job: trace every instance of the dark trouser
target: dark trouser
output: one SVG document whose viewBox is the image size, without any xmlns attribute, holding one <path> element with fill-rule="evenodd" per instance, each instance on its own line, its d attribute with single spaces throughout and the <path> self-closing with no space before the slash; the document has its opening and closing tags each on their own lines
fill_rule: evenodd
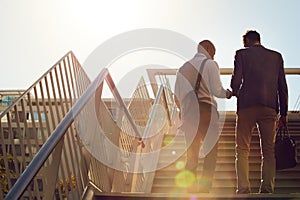
<svg viewBox="0 0 300 200">
<path fill-rule="evenodd" d="M 218 112 L 214 106 L 204 103 L 199 103 L 199 107 L 200 113 L 199 121 L 198 130 L 194 138 L 190 138 L 188 131 L 186 134 L 188 148 L 187 146 L 187 156 L 185 169 L 190 171 L 194 173 L 195 177 L 197 177 L 197 170 L 198 164 L 199 154 L 201 143 L 206 135 L 208 131 L 215 131 L 219 132 L 218 116 Z M 211 186 L 213 177 L 215 170 L 217 154 L 217 142 L 211 147 L 211 151 L 204 157 L 203 169 L 202 172 L 201 181 L 204 187 L 210 188 Z"/>
<path fill-rule="evenodd" d="M 274 144 L 275 140 L 275 131 L 276 119 L 277 115 L 275 110 L 271 108 L 264 106 L 258 105 L 247 108 L 239 110 L 237 116 L 236 139 L 236 163 L 237 185 L 237 193 L 250 193 L 249 172 L 249 162 L 248 158 L 249 156 L 251 139 L 253 128 L 258 125 L 260 140 L 261 150 L 262 154 L 261 175 L 261 179 L 260 192 L 269 193 L 274 193 L 275 166 Z"/>
</svg>

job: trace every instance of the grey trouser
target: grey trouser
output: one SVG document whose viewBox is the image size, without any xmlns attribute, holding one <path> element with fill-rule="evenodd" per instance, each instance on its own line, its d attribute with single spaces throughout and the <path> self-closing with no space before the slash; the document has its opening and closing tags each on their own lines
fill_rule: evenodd
<svg viewBox="0 0 300 200">
<path fill-rule="evenodd" d="M 219 131 L 218 116 L 219 118 L 216 108 L 209 104 L 199 102 L 200 115 L 199 119 L 198 130 L 194 138 L 189 138 L 189 133 L 186 133 L 187 143 L 191 143 L 187 148 L 187 156 L 185 169 L 190 171 L 194 173 L 195 177 L 197 177 L 197 173 L 196 173 L 198 165 L 199 153 L 201 142 L 204 138 L 209 128 L 214 127 L 216 131 Z M 217 142 L 212 148 L 212 149 L 204 158 L 203 168 L 202 173 L 202 179 L 207 182 L 202 184 L 206 185 L 209 189 L 211 186 L 213 175 L 215 170 L 217 154 Z"/>
<path fill-rule="evenodd" d="M 249 160 L 248 160 L 250 149 L 251 138 L 253 129 L 257 124 L 259 132 L 261 152 L 262 152 L 261 179 L 260 192 L 265 192 L 274 193 L 275 165 L 275 161 L 274 148 L 276 128 L 276 119 L 277 115 L 275 110 L 271 108 L 261 105 L 257 105 L 253 106 L 239 110 L 237 115 L 236 138 L 236 164 L 237 186 L 237 193 L 244 193 L 251 192 L 250 188 L 249 175 Z"/>
</svg>

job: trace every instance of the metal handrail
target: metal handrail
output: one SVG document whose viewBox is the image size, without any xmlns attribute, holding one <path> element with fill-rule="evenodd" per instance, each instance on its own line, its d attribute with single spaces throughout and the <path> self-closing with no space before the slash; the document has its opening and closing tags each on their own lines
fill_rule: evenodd
<svg viewBox="0 0 300 200">
<path fill-rule="evenodd" d="M 156 97 L 154 104 L 151 111 L 150 116 L 148 121 L 144 132 L 142 137 L 142 141 L 145 143 L 150 131 L 150 129 L 152 125 L 153 121 L 157 108 L 158 104 L 159 106 L 159 101 L 160 101 L 163 90 L 164 85 L 161 85 L 157 94 Z"/>
<path fill-rule="evenodd" d="M 48 158 L 51 153 L 62 138 L 69 127 L 73 122 L 75 117 L 76 117 L 95 92 L 99 86 L 104 80 L 108 73 L 108 71 L 105 67 L 100 73 L 74 105 L 55 129 L 45 143 L 38 152 L 19 178 L 4 199 L 19 199 L 26 189 L 34 177 L 38 172 Z"/>
</svg>

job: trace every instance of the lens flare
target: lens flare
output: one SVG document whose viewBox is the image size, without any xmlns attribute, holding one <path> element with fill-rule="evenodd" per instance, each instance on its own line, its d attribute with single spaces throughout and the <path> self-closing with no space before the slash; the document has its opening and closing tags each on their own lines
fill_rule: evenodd
<svg viewBox="0 0 300 200">
<path fill-rule="evenodd" d="M 195 196 L 192 196 L 191 195 L 190 200 L 196 200 L 199 199 Z"/>
<path fill-rule="evenodd" d="M 173 145 L 174 141 L 173 143 L 173 137 L 171 136 L 166 136 L 164 139 L 163 143 L 165 146 L 172 145 Z"/>
<path fill-rule="evenodd" d="M 176 164 L 176 169 L 181 170 L 185 167 L 185 162 L 183 161 L 178 161 Z"/>
<path fill-rule="evenodd" d="M 191 185 L 196 181 L 196 177 L 195 176 L 193 172 L 192 174 L 192 172 L 188 170 L 185 170 L 180 172 L 176 175 L 175 180 L 176 186 L 185 188 Z"/>
</svg>

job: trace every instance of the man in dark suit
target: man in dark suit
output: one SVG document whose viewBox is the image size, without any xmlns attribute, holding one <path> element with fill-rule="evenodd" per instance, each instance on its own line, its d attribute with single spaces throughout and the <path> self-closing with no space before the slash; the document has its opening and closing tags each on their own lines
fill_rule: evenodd
<svg viewBox="0 0 300 200">
<path fill-rule="evenodd" d="M 259 32 L 253 31 L 247 31 L 243 37 L 244 47 L 246 47 L 235 52 L 234 69 L 231 81 L 232 94 L 237 97 L 237 114 L 236 137 L 236 163 L 237 185 L 237 193 L 250 193 L 249 172 L 249 163 L 248 158 L 250 150 L 251 137 L 253 128 L 257 126 L 259 130 L 259 134 L 261 142 L 262 156 L 260 193 L 274 193 L 275 167 L 274 142 L 275 142 L 277 113 L 280 112 L 279 122 L 279 126 L 285 126 L 288 106 L 288 92 L 283 65 L 283 60 L 281 54 L 275 51 L 268 49 L 261 45 Z"/>
</svg>

